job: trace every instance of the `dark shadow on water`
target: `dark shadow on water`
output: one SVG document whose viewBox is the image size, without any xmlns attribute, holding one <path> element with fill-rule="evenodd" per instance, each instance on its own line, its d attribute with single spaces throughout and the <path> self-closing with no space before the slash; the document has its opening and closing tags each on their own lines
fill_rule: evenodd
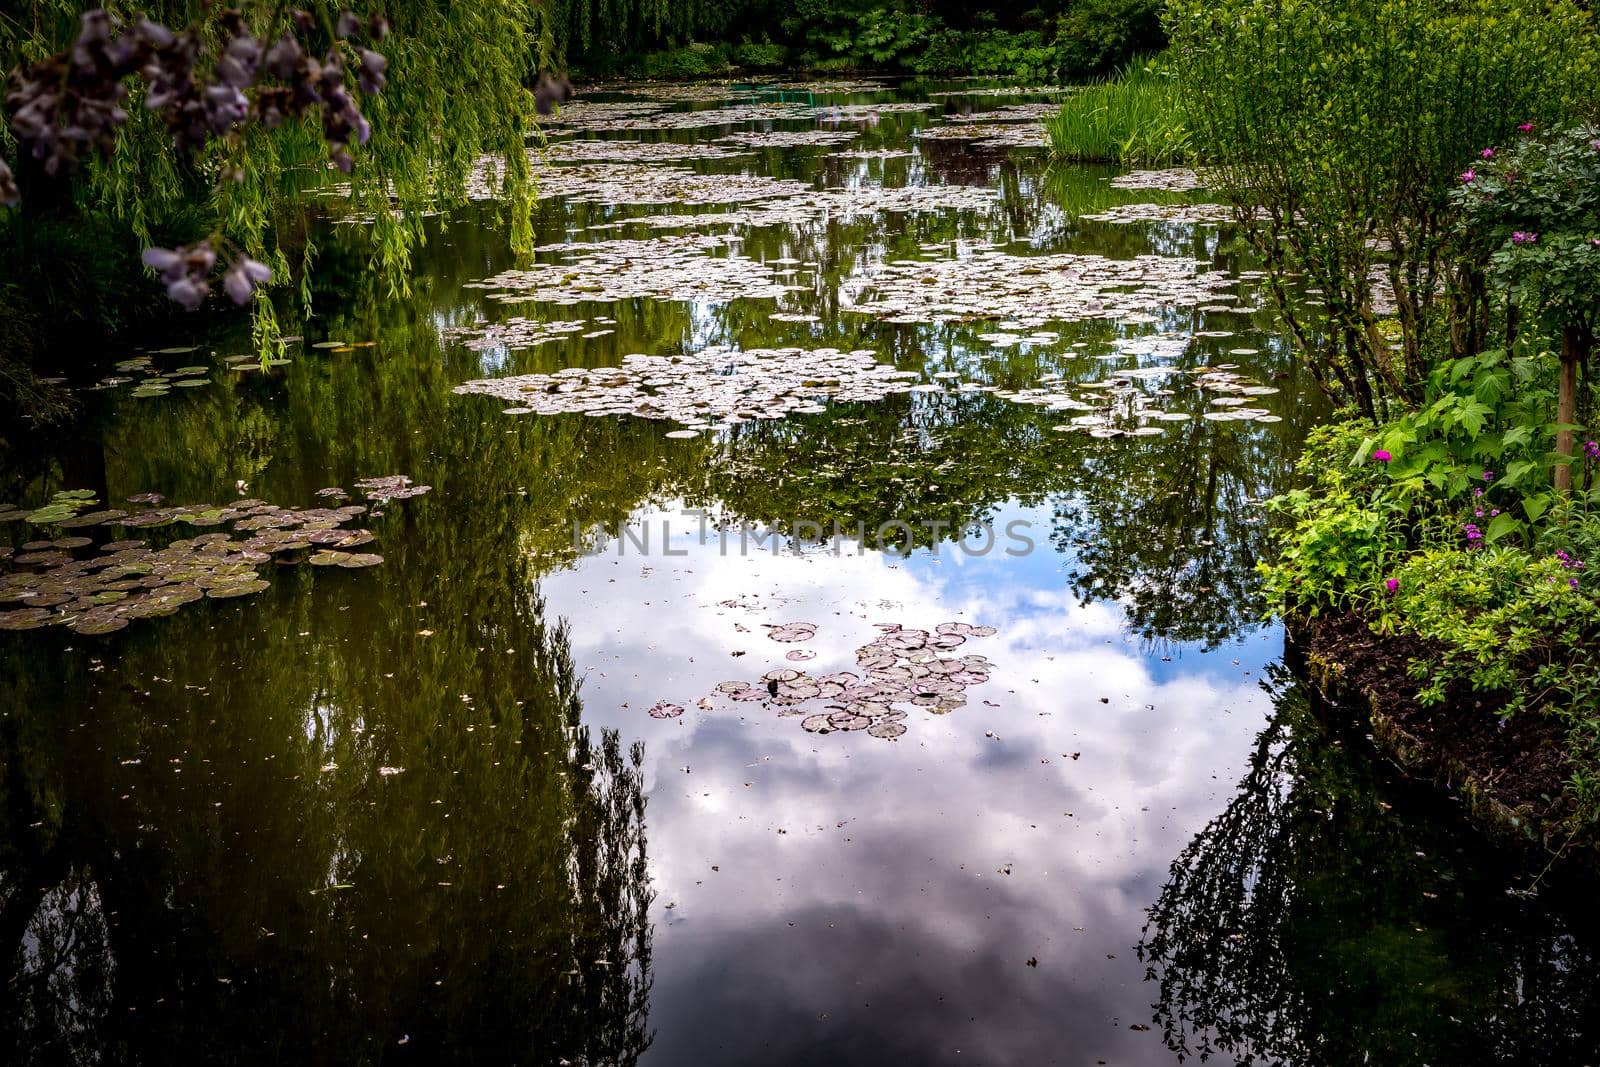
<svg viewBox="0 0 1600 1067">
<path fill-rule="evenodd" d="M 1156 994 L 1155 1019 L 1169 1048 L 1180 1056 L 1248 1064 L 1591 1063 L 1600 1049 L 1600 965 L 1595 926 L 1578 910 L 1507 894 L 1515 876 L 1439 800 L 1387 780 L 1360 737 L 1347 738 L 1314 714 L 1304 688 L 1279 672 L 1276 713 L 1260 735 L 1237 795 L 1173 862 L 1167 884 L 1152 907 L 1139 951 Z"/>
</svg>

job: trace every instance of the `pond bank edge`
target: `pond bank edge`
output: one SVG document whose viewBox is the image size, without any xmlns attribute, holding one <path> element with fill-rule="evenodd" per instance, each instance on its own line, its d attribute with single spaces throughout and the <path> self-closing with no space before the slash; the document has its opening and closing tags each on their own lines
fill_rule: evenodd
<svg viewBox="0 0 1600 1067">
<path fill-rule="evenodd" d="M 1566 822 L 1535 810 L 1529 801 L 1509 799 L 1479 772 L 1388 712 L 1382 691 L 1369 682 L 1361 685 L 1356 678 L 1370 672 L 1375 663 L 1342 662 L 1327 648 L 1334 622 L 1326 616 L 1284 618 L 1287 657 L 1297 673 L 1309 681 L 1323 712 L 1352 722 L 1364 730 L 1378 754 L 1397 768 L 1405 777 L 1461 799 L 1464 819 L 1494 845 L 1526 864 L 1559 865 L 1589 875 L 1600 874 L 1600 837 L 1592 832 L 1575 834 Z M 1392 698 L 1396 693 L 1414 704 L 1415 685 L 1402 673 L 1382 669 L 1380 675 Z M 1448 702 L 1433 710 L 1433 715 L 1447 715 L 1457 710 Z"/>
</svg>

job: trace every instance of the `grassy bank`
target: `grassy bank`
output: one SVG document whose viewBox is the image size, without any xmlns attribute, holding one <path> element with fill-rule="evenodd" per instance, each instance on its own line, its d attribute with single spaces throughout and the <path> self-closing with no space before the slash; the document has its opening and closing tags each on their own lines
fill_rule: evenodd
<svg viewBox="0 0 1600 1067">
<path fill-rule="evenodd" d="M 1054 158 L 1072 161 L 1115 162 L 1144 165 L 1166 165 L 1189 160 L 1193 154 L 1193 143 L 1182 117 L 1177 79 L 1156 62 L 1135 62 L 1113 78 L 1087 87 L 1066 99 L 1059 114 L 1046 121 L 1046 133 Z"/>
</svg>

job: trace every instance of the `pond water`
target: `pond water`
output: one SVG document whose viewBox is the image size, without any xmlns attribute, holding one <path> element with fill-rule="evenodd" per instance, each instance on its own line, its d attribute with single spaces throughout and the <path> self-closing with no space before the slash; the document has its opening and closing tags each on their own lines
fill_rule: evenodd
<svg viewBox="0 0 1600 1067">
<path fill-rule="evenodd" d="M 1208 1051 L 1218 1062 L 1592 1062 L 1600 1042 L 1600 943 L 1582 911 L 1529 895 L 1448 809 L 1382 776 L 1363 747 L 1313 712 L 1253 591 L 1268 524 L 1257 502 L 1285 488 L 1296 444 L 1323 413 L 1263 303 L 1252 264 L 1185 176 L 1044 165 L 1035 94 L 986 93 L 973 84 L 595 92 L 553 128 L 533 255 L 517 258 L 484 174 L 477 202 L 440 219 L 404 294 L 366 275 L 357 218 L 319 222 L 311 318 L 284 302 L 288 361 L 261 369 L 236 319 L 117 353 L 63 353 L 84 407 L 74 424 L 30 433 L 2 460 L 0 658 L 0 941 L 9 959 L 0 1020 L 7 1062 L 278 1062 L 1167 1064 Z"/>
</svg>

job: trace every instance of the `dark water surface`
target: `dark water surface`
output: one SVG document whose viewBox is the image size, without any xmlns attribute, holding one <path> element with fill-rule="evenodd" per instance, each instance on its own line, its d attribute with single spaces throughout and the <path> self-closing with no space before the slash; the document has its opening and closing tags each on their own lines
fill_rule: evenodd
<svg viewBox="0 0 1600 1067">
<path fill-rule="evenodd" d="M 1155 301 L 1148 312 L 1019 327 L 1014 303 L 985 321 L 895 322 L 853 310 L 892 265 L 972 260 L 974 254 L 1156 256 L 1208 273 L 1250 270 L 1222 228 L 1177 217 L 1136 224 L 1083 220 L 1111 206 L 1203 202 L 1206 195 L 1112 188 L 1106 168 L 1045 168 L 1042 152 L 912 136 L 957 113 L 1048 96 L 927 96 L 933 85 L 781 97 L 822 112 L 671 131 L 583 130 L 576 137 L 698 144 L 739 131 L 846 130 L 852 140 L 650 165 L 702 174 L 792 178 L 816 188 L 975 186 L 980 204 L 910 212 L 794 206 L 794 217 L 654 229 L 629 219 L 763 206 L 542 202 L 540 244 L 736 233 L 743 241 L 702 253 L 795 269 L 782 295 L 592 300 L 607 271 L 567 277 L 573 303 L 501 303 L 476 282 L 528 262 L 572 262 L 554 249 L 518 261 L 491 204 L 441 218 L 405 294 L 374 285 L 350 224 L 321 226 L 312 319 L 284 303 L 290 363 L 230 370 L 250 342 L 236 321 L 199 336 L 150 339 L 149 366 L 111 367 L 141 352 L 67 353 L 63 374 L 135 379 L 82 393 L 84 417 L 4 456 L 0 498 L 31 509 L 61 490 L 87 490 L 108 507 L 152 491 L 171 504 L 321 506 L 316 490 L 401 473 L 432 490 L 360 518 L 385 561 L 370 570 L 264 564 L 268 588 L 92 636 L 58 626 L 0 634 L 0 1030 L 4 1062 L 244 1062 L 1165 1064 L 1209 1050 L 1219 1063 L 1584 1063 L 1600 1059 L 1600 944 L 1583 909 L 1507 894 L 1518 882 L 1441 808 L 1377 776 L 1361 747 L 1314 715 L 1253 595 L 1268 525 L 1256 502 L 1286 487 L 1296 443 L 1321 415 L 1248 275 L 1234 311 Z M 682 439 L 677 422 L 611 414 L 503 414 L 507 400 L 451 392 L 471 380 L 698 352 L 709 346 L 861 350 L 932 388 L 817 406 Z M 1220 411 L 1193 371 L 1222 364 L 1253 386 L 1266 420 L 1120 418 L 1152 436 L 1090 436 L 1073 416 L 996 393 L 1166 366 L 1176 373 L 1127 376 L 1153 413 Z M 843 702 L 805 680 L 876 670 L 908 689 L 862 697 L 874 729 L 808 730 Z M 17 520 L 0 524 L 1 545 L 78 535 L 164 544 L 204 532 L 190 525 L 63 529 Z M 890 520 L 917 525 L 912 551 L 773 540 L 803 521 L 871 534 Z M 584 327 L 539 345 L 476 343 L 475 322 L 585 320 Z M 133 396 L 140 379 L 189 365 L 209 384 Z M 931 101 L 933 111 L 831 114 L 834 104 Z M 966 656 L 950 683 L 924 691 L 930 662 Z M 993 270 L 973 267 L 970 299 L 995 302 Z M 697 276 L 677 260 L 662 284 Z"/>
</svg>

